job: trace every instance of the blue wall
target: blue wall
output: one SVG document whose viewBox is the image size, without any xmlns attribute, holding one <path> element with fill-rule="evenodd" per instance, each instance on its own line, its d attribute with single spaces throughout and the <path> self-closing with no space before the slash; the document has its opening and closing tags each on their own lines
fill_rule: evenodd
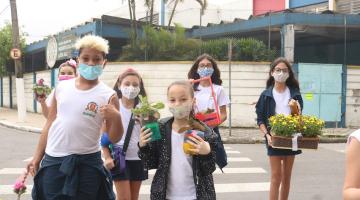
<svg viewBox="0 0 360 200">
<path fill-rule="evenodd" d="M 316 4 L 327 2 L 329 1 L 327 0 L 289 0 L 289 6 L 290 8 L 294 8 L 306 6 Z"/>
</svg>

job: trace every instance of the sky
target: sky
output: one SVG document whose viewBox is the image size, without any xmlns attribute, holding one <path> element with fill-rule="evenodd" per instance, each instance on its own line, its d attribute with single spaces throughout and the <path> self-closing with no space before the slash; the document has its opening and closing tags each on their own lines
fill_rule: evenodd
<svg viewBox="0 0 360 200">
<path fill-rule="evenodd" d="M 19 24 L 22 30 L 28 34 L 27 43 L 29 43 L 40 40 L 49 35 L 55 34 L 71 27 L 89 20 L 94 17 L 98 17 L 115 9 L 121 6 L 123 0 L 17 0 L 17 7 Z M 0 0 L 0 28 L 3 27 L 6 21 L 11 21 L 10 2 L 9 0 Z M 230 1 L 235 1 L 233 0 L 209 0 L 209 3 L 216 4 L 224 3 Z"/>
</svg>

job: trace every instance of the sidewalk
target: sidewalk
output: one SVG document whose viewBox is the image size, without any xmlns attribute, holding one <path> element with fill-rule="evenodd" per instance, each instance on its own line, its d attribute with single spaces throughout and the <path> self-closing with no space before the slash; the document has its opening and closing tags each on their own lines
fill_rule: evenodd
<svg viewBox="0 0 360 200">
<path fill-rule="evenodd" d="M 32 113 L 27 112 L 27 117 L 25 122 L 18 122 L 17 114 L 17 110 L 4 108 L 0 107 L 0 126 L 3 126 L 19 130 L 37 133 L 40 133 L 41 129 L 46 121 L 42 114 Z M 259 143 L 263 142 L 263 138 L 260 133 L 258 129 L 254 128 L 231 128 L 231 136 L 230 136 L 228 127 L 222 127 L 220 130 L 224 143 L 233 144 L 244 144 Z M 349 134 L 357 129 L 345 128 L 326 128 L 323 135 L 320 139 L 320 142 L 325 143 L 345 143 Z"/>
</svg>

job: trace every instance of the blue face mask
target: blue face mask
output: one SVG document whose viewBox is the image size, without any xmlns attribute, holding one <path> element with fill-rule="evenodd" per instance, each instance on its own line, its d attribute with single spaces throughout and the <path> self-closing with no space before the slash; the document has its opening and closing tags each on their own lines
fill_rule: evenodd
<svg viewBox="0 0 360 200">
<path fill-rule="evenodd" d="M 197 72 L 201 78 L 206 77 L 208 77 L 212 75 L 214 71 L 215 70 L 211 67 L 207 67 L 203 68 L 198 68 Z"/>
<path fill-rule="evenodd" d="M 81 76 L 87 80 L 94 80 L 98 78 L 102 73 L 103 72 L 103 68 L 102 65 L 100 65 L 90 66 L 83 63 L 80 63 L 78 69 L 79 72 Z"/>
</svg>

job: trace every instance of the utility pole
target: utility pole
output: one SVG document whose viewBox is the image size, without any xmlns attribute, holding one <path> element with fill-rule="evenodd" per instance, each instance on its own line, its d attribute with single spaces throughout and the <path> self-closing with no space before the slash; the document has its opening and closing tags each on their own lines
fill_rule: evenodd
<svg viewBox="0 0 360 200">
<path fill-rule="evenodd" d="M 23 72 L 21 60 L 21 56 L 20 57 L 20 58 L 15 57 L 14 59 L 15 65 L 16 87 L 17 102 L 18 118 L 20 122 L 24 122 L 26 117 L 26 109 L 25 98 L 24 87 Z M 19 30 L 17 13 L 16 0 L 10 0 L 11 13 L 12 21 L 12 29 L 13 47 L 16 51 L 14 52 L 21 50 L 20 45 Z M 21 51 L 20 54 L 21 55 Z"/>
</svg>

